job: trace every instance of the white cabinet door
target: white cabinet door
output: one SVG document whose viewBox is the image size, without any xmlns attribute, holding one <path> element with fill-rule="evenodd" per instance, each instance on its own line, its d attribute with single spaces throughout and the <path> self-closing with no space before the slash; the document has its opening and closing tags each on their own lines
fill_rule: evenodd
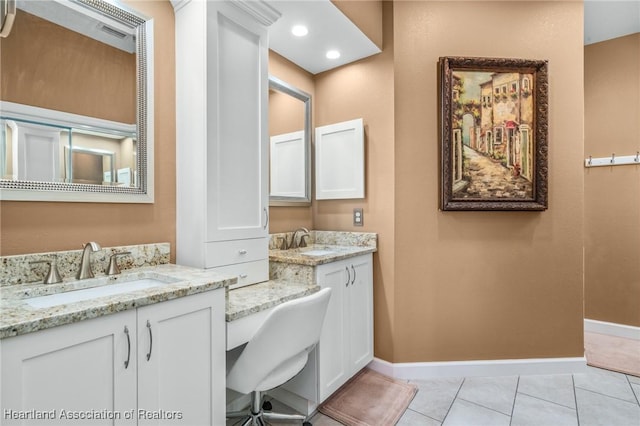
<svg viewBox="0 0 640 426">
<path fill-rule="evenodd" d="M 267 28 L 252 17 L 228 2 L 209 2 L 207 8 L 207 85 L 207 152 L 206 156 L 207 208 L 207 241 L 217 241 L 268 236 L 268 122 L 267 118 L 268 96 L 268 49 Z"/>
<path fill-rule="evenodd" d="M 270 137 L 270 195 L 282 197 L 307 197 L 305 176 L 307 163 L 306 159 L 305 140 L 305 131 L 301 130 L 294 132 L 285 134 L 275 135 Z"/>
<path fill-rule="evenodd" d="M 351 277 L 351 283 L 349 286 L 349 295 L 347 305 L 347 311 L 349 316 L 350 352 L 350 370 L 355 373 L 367 365 L 373 358 L 373 299 L 372 270 L 371 255 L 354 258 L 350 263 Z"/>
<path fill-rule="evenodd" d="M 365 191 L 364 178 L 364 140 L 363 119 L 358 119 L 350 121 L 317 127 L 315 131 L 316 200 L 331 199 L 357 199 L 364 198 Z"/>
<path fill-rule="evenodd" d="M 223 289 L 203 293 L 143 307 L 138 309 L 138 409 L 140 425 L 155 424 L 195 425 L 213 425 L 224 424 L 225 412 L 224 396 L 225 368 L 225 298 Z"/>
<path fill-rule="evenodd" d="M 322 287 L 332 287 L 332 293 L 318 348 L 318 380 L 320 403 L 324 400 L 373 359 L 373 341 L 372 256 L 368 254 L 337 262 L 317 266 L 317 282 Z"/>
<path fill-rule="evenodd" d="M 349 378 L 349 346 L 348 319 L 345 305 L 348 295 L 348 265 L 346 260 L 317 266 L 317 282 L 323 288 L 330 287 L 332 291 L 323 326 L 320 340 L 317 347 L 318 353 L 318 381 L 320 402 L 324 400 L 342 385 Z"/>
<path fill-rule="evenodd" d="M 25 424 L 67 425 L 76 423 L 86 425 L 136 424 L 136 416 L 125 416 L 136 412 L 136 340 L 135 336 L 136 318 L 135 311 L 127 311 L 107 316 L 0 340 L 2 378 L 1 389 L 2 425 Z M 49 414 L 50 419 L 34 420 L 16 420 L 11 413 L 32 411 L 34 413 Z M 92 414 L 99 419 L 70 417 Z M 108 419 L 111 413 L 117 418 Z"/>
</svg>

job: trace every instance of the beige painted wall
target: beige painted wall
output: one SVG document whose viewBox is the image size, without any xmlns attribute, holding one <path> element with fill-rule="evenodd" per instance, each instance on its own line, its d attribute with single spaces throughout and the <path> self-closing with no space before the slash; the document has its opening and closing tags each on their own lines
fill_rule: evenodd
<svg viewBox="0 0 640 426">
<path fill-rule="evenodd" d="M 508 2 L 473 1 L 469 2 L 395 2 L 395 214 L 396 230 L 394 362 L 565 357 L 583 357 L 582 223 L 583 207 L 583 173 L 581 163 L 583 140 L 583 5 L 579 2 Z M 438 108 L 437 63 L 440 56 L 477 56 L 545 59 L 549 61 L 549 209 L 544 212 L 444 212 L 438 210 Z"/>
<path fill-rule="evenodd" d="M 361 117 L 365 123 L 366 153 L 366 200 L 314 202 L 311 220 L 305 208 L 272 208 L 271 231 L 288 230 L 300 224 L 320 229 L 373 231 L 379 234 L 379 252 L 374 256 L 375 356 L 393 362 L 582 356 L 582 318 L 583 172 L 581 163 L 583 152 L 582 4 L 578 2 L 512 2 L 506 9 L 503 2 L 423 2 L 383 2 L 384 46 L 383 53 L 314 77 L 289 74 L 270 65 L 270 72 L 314 95 L 314 126 Z M 437 59 L 444 55 L 525 57 L 550 60 L 550 177 L 549 210 L 541 213 L 443 212 L 438 211 Z M 2 255 L 75 248 L 89 239 L 108 245 L 175 240 L 175 89 L 173 13 L 169 2 L 132 1 L 133 6 L 156 19 L 156 78 L 156 203 L 152 205 L 128 205 L 2 202 L 0 206 L 2 232 L 1 251 Z M 352 227 L 352 208 L 364 207 L 364 228 Z M 478 32 L 478 22 L 492 23 Z"/>
<path fill-rule="evenodd" d="M 175 248 L 175 76 L 174 13 L 169 1 L 126 0 L 128 5 L 154 19 L 155 39 L 155 171 L 155 204 L 64 203 L 0 201 L 0 254 L 5 255 L 49 251 L 77 249 L 86 241 L 96 241 L 105 247 L 119 245 L 159 242 L 169 242 Z"/>
<path fill-rule="evenodd" d="M 585 196 L 585 318 L 636 326 L 640 326 L 640 166 L 626 166 L 590 168 L 584 170 Z M 606 157 L 614 153 L 619 156 L 634 155 L 640 147 L 640 32 L 636 34 L 585 46 L 585 156 Z"/>
<path fill-rule="evenodd" d="M 394 138 L 393 23 L 392 2 L 384 2 L 383 38 L 384 42 L 383 52 L 349 65 L 316 76 L 316 107 L 314 127 L 363 117 L 365 136 L 365 200 L 342 200 L 314 201 L 314 229 L 378 232 L 378 251 L 374 256 L 374 350 L 376 356 L 388 360 L 393 359 L 394 285 L 394 242 L 395 238 L 394 199 Z M 362 207 L 364 211 L 364 227 L 353 227 L 352 215 L 354 207 Z"/>
<path fill-rule="evenodd" d="M 316 76 L 316 126 L 363 116 L 366 127 L 366 200 L 316 202 L 314 206 L 314 228 L 351 230 L 351 208 L 361 205 L 365 210 L 365 229 L 380 233 L 380 250 L 375 257 L 375 355 L 390 362 L 402 362 L 583 356 L 582 320 L 583 316 L 582 260 L 583 188 L 581 160 L 583 148 L 582 4 L 578 2 L 511 2 L 506 9 L 503 2 L 384 2 L 384 48 L 383 54 Z M 548 59 L 550 63 L 550 176 L 549 210 L 541 213 L 521 212 L 442 212 L 438 210 L 438 113 L 437 58 L 456 55 Z M 478 32 L 478 22 L 492 22 Z"/>
<path fill-rule="evenodd" d="M 375 45 L 381 49 L 383 48 L 383 27 L 382 23 L 383 17 L 383 0 L 331 0 L 331 2 L 361 30 Z"/>
</svg>

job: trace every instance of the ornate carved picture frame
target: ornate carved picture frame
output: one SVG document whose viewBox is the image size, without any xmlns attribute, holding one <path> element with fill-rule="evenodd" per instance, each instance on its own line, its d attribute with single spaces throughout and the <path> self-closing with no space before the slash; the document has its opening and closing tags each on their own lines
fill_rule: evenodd
<svg viewBox="0 0 640 426">
<path fill-rule="evenodd" d="M 441 200 L 441 210 L 538 211 L 547 209 L 548 173 L 548 65 L 546 60 L 458 57 L 443 57 L 439 59 L 440 76 Z"/>
</svg>

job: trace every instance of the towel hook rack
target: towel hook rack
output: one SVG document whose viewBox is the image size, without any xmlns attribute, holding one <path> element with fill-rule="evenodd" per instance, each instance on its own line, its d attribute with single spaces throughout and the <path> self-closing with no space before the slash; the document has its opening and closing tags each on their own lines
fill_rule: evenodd
<svg viewBox="0 0 640 426">
<path fill-rule="evenodd" d="M 637 150 L 635 154 L 636 155 L 618 156 L 613 152 L 610 157 L 603 157 L 595 158 L 590 154 L 584 161 L 585 167 L 611 166 L 628 165 L 640 165 L 640 150 Z"/>
</svg>

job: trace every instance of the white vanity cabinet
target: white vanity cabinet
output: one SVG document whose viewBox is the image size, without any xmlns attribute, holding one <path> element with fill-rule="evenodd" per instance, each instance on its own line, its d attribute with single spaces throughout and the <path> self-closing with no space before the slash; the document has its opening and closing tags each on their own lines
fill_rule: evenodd
<svg viewBox="0 0 640 426">
<path fill-rule="evenodd" d="M 3 425 L 43 424 L 65 425 L 80 421 L 67 418 L 67 414 L 99 412 L 128 413 L 136 409 L 136 312 L 133 310 L 0 340 L 1 372 L 1 408 Z M 46 414 L 51 419 L 43 420 L 20 420 L 21 413 Z M 114 424 L 136 424 L 136 415 L 130 420 L 120 419 Z M 85 422 L 89 424 L 111 424 L 106 420 Z M 124 366 L 126 359 L 130 364 Z"/>
<path fill-rule="evenodd" d="M 177 152 L 177 263 L 202 268 L 223 268 L 221 272 L 235 274 L 243 285 L 268 280 L 269 167 L 268 162 L 268 27 L 280 14 L 263 2 L 175 0 L 176 40 Z"/>
<path fill-rule="evenodd" d="M 332 294 L 318 347 L 318 382 L 319 402 L 323 401 L 373 359 L 373 296 L 372 273 L 372 255 L 368 254 L 336 262 L 319 265 L 316 272 L 317 282 L 322 287 L 332 287 Z"/>
<path fill-rule="evenodd" d="M 317 282 L 322 288 L 330 287 L 332 291 L 319 343 L 311 355 L 307 365 L 299 375 L 281 387 L 287 393 L 273 392 L 276 397 L 301 412 L 309 414 L 349 379 L 373 359 L 373 305 L 372 254 L 366 254 L 347 259 L 316 266 L 315 274 Z"/>
<path fill-rule="evenodd" d="M 224 382 L 225 368 L 224 329 L 225 289 L 219 289 L 101 317 L 0 340 L 1 370 L 1 408 L 3 425 L 24 424 L 68 425 L 137 424 L 213 425 L 224 424 Z M 51 417 L 40 420 L 19 418 L 28 414 Z"/>
</svg>

